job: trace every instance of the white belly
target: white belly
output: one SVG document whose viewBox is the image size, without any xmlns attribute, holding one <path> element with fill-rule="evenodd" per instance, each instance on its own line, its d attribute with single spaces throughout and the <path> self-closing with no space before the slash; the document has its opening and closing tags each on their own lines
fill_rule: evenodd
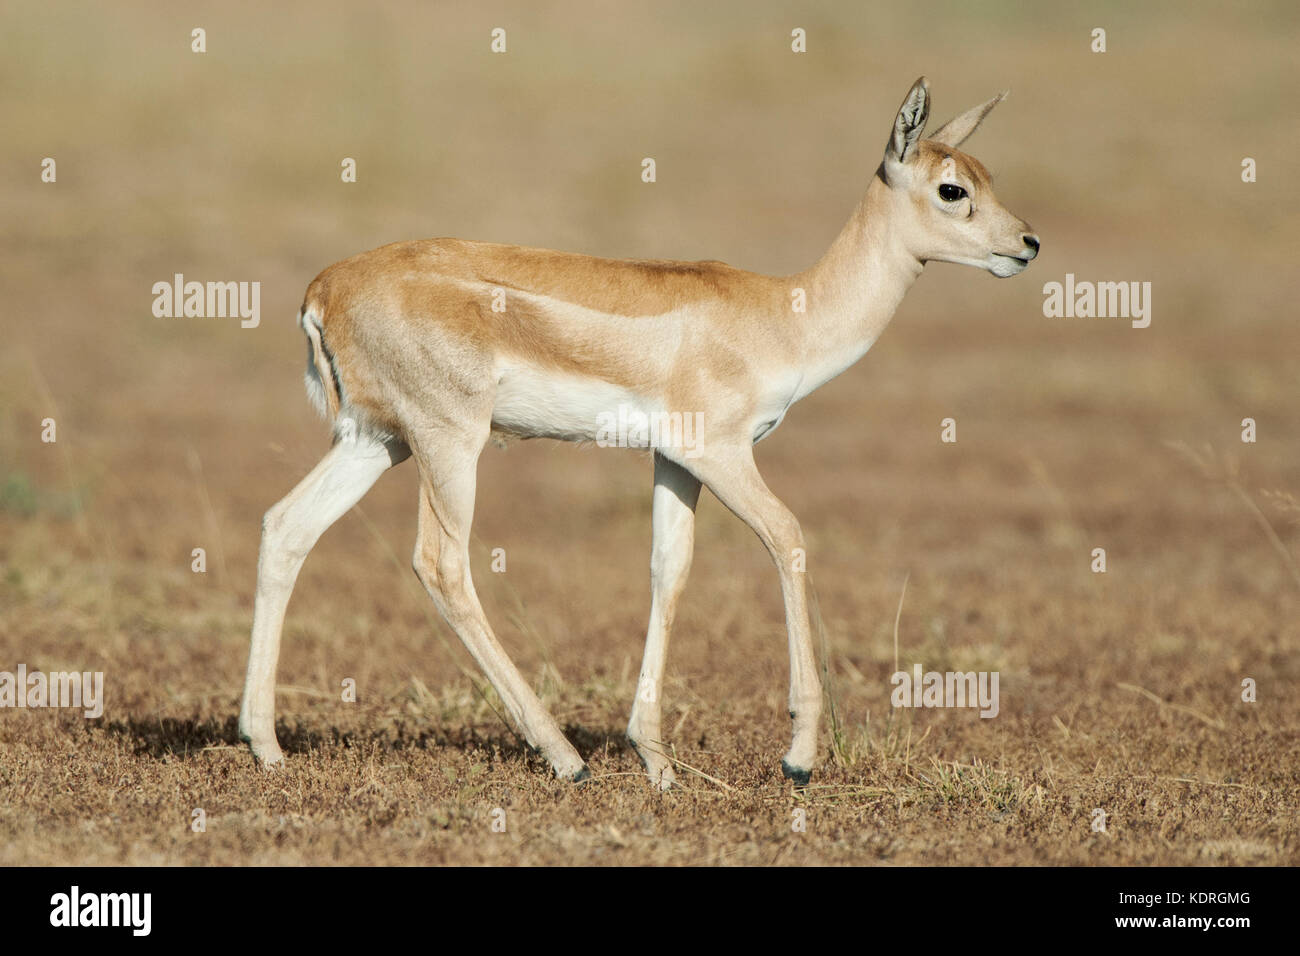
<svg viewBox="0 0 1300 956">
<path fill-rule="evenodd" d="M 516 367 L 502 370 L 492 420 L 495 429 L 524 437 L 545 437 L 569 441 L 596 441 L 603 429 L 631 409 L 647 414 L 651 410 L 644 399 L 627 389 L 610 383 L 551 370 L 542 370 L 532 367 Z"/>
</svg>

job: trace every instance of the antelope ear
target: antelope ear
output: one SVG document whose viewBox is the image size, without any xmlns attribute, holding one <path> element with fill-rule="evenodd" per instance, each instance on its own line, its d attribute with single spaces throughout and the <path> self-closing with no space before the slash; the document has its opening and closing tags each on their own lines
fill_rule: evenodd
<svg viewBox="0 0 1300 956">
<path fill-rule="evenodd" d="M 916 152 L 915 148 L 920 139 L 929 114 L 930 98 L 927 79 L 923 76 L 916 80 L 902 104 L 896 117 L 893 130 L 885 152 L 886 162 L 904 163 L 913 159 Z"/>
<path fill-rule="evenodd" d="M 959 115 L 940 128 L 929 138 L 934 142 L 955 148 L 968 138 L 979 126 L 988 113 L 1010 93 L 1008 89 L 986 102 Z"/>
</svg>

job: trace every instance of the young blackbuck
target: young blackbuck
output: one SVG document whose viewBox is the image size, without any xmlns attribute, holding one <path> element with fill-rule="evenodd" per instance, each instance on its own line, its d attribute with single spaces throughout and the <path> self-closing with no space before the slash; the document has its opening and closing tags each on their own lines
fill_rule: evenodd
<svg viewBox="0 0 1300 956">
<path fill-rule="evenodd" d="M 913 85 L 896 116 L 885 154 L 853 216 L 819 262 L 795 276 L 769 277 L 710 261 L 619 260 L 454 239 L 399 242 L 345 260 L 323 271 L 308 288 L 299 320 L 309 342 L 307 391 L 335 426 L 333 447 L 304 480 L 264 516 L 248 672 L 239 722 L 241 736 L 266 766 L 283 760 L 274 729 L 275 677 L 283 618 L 300 566 L 320 535 L 359 500 L 386 469 L 414 456 L 421 476 L 414 572 L 499 694 L 510 719 L 564 780 L 587 778 L 585 763 L 498 643 L 471 582 L 469 548 L 478 456 L 491 436 L 581 441 L 606 439 L 610 421 L 699 423 L 694 429 L 633 428 L 625 443 L 654 447 L 650 617 L 643 661 L 627 733 L 655 786 L 668 789 L 675 777 L 660 723 L 665 660 L 673 617 L 692 559 L 694 514 L 702 484 L 757 534 L 778 568 L 788 633 L 793 740 L 781 769 L 798 784 L 806 783 L 817 757 L 822 697 L 810 631 L 799 522 L 765 485 L 756 468 L 751 448 L 780 424 L 790 406 L 858 361 L 874 343 L 928 260 L 974 265 L 1002 277 L 1018 274 L 1038 254 L 1039 241 L 1027 224 L 998 204 L 985 167 L 957 149 L 1003 96 L 973 108 L 922 140 L 929 111 L 929 88 L 923 77 Z"/>
</svg>

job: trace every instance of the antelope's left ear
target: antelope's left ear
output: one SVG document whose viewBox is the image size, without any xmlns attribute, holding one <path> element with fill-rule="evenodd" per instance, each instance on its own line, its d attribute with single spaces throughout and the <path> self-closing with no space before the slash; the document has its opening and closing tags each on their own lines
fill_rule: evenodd
<svg viewBox="0 0 1300 956">
<path fill-rule="evenodd" d="M 989 112 L 1010 93 L 1007 89 L 990 100 L 959 115 L 936 131 L 929 139 L 940 144 L 956 148 L 975 131 Z"/>
</svg>

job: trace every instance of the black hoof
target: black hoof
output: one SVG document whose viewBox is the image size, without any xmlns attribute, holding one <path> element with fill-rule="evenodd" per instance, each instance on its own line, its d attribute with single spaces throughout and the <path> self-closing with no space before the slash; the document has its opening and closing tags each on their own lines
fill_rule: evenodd
<svg viewBox="0 0 1300 956">
<path fill-rule="evenodd" d="M 584 764 L 582 768 L 571 778 L 571 782 L 576 783 L 582 782 L 590 778 L 591 774 L 589 768 Z"/>
<path fill-rule="evenodd" d="M 793 781 L 795 785 L 800 787 L 808 785 L 811 777 L 811 771 L 797 768 L 791 766 L 783 759 L 781 763 L 782 772 L 785 777 Z"/>
</svg>

